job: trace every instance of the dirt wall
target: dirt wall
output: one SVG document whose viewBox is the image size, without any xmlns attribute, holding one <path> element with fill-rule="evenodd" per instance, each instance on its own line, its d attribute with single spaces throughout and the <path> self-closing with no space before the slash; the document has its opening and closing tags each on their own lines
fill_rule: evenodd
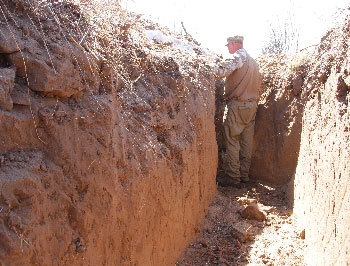
<svg viewBox="0 0 350 266">
<path fill-rule="evenodd" d="M 78 8 L 64 3 L 32 7 L 30 1 L 18 2 L 6 1 L 0 4 L 4 12 L 1 18 L 1 35 L 11 36 L 0 40 L 0 224 L 0 265 L 173 265 L 196 231 L 216 191 L 217 149 L 214 124 L 215 101 L 214 82 L 196 53 L 189 55 L 168 45 L 148 43 L 134 24 L 115 25 L 118 30 L 124 29 L 123 34 L 112 36 L 118 39 L 118 50 L 114 51 L 106 36 L 97 42 Z M 94 45 L 108 48 L 108 55 L 92 49 Z M 71 21 L 81 22 L 77 31 Z M 163 55 L 150 54 L 148 48 Z"/>
<path fill-rule="evenodd" d="M 349 43 L 349 19 L 347 18 L 344 24 L 337 27 L 327 33 L 319 45 L 302 51 L 295 55 L 272 56 L 265 58 L 261 58 L 260 65 L 264 74 L 263 94 L 259 104 L 255 140 L 255 153 L 252 165 L 252 175 L 265 181 L 276 183 L 286 184 L 286 195 L 293 207 L 293 211 L 300 227 L 300 234 L 305 230 L 305 260 L 307 265 L 350 265 L 349 235 L 350 207 L 349 181 L 350 176 L 349 135 L 350 116 L 349 107 L 350 95 L 349 60 L 350 56 Z"/>
<path fill-rule="evenodd" d="M 259 63 L 263 78 L 261 92 L 256 119 L 252 160 L 250 172 L 251 179 L 276 184 L 285 184 L 293 178 L 298 158 L 300 146 L 301 121 L 303 114 L 303 102 L 300 95 L 301 89 L 301 82 L 303 78 L 304 72 L 303 66 L 292 68 L 289 59 L 290 58 L 280 55 L 260 59 Z"/>
<path fill-rule="evenodd" d="M 350 99 L 349 60 L 350 56 L 349 43 L 349 19 L 345 24 L 329 33 L 323 41 L 319 48 L 317 58 L 305 84 L 305 90 L 303 96 L 307 99 L 302 124 L 301 146 L 294 184 L 294 210 L 301 228 L 305 228 L 305 238 L 307 246 L 306 264 L 311 265 L 350 265 L 350 250 L 349 246 L 350 232 L 348 224 L 350 220 L 350 194 L 349 190 L 350 176 L 350 135 L 349 131 L 350 119 L 349 103 Z"/>
</svg>

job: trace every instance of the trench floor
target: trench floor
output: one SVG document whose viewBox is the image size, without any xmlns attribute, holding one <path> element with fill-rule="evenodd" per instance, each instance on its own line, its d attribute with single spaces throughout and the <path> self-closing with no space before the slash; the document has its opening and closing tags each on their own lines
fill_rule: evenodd
<svg viewBox="0 0 350 266">
<path fill-rule="evenodd" d="M 298 266 L 304 265 L 304 239 L 305 235 L 303 229 L 297 227 L 296 222 L 292 209 L 286 201 L 285 188 L 282 186 L 270 186 L 257 182 L 246 186 L 240 189 L 228 187 L 228 188 L 219 187 L 213 202 L 209 208 L 200 228 L 192 243 L 186 248 L 177 262 L 175 266 L 232 265 L 267 265 L 272 266 L 280 265 L 287 266 L 291 265 Z M 264 213 L 266 218 L 262 221 L 242 217 L 243 210 L 253 202 L 260 212 Z"/>
</svg>

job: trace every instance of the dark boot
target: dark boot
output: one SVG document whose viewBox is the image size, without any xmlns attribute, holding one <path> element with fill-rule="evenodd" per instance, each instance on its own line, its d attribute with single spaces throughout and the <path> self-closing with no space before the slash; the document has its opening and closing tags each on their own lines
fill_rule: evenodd
<svg viewBox="0 0 350 266">
<path fill-rule="evenodd" d="M 238 181 L 239 182 L 235 182 L 230 178 L 217 178 L 217 182 L 219 186 L 224 187 L 232 187 L 241 188 L 242 186 L 242 184 Z"/>
</svg>

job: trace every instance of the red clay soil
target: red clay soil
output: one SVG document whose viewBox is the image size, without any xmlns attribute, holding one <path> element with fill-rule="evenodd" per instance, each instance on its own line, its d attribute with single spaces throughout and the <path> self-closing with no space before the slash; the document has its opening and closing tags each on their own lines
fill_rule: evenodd
<svg viewBox="0 0 350 266">
<path fill-rule="evenodd" d="M 77 6 L 65 1 L 0 1 L 0 3 L 0 152 L 0 266 L 35 265 L 173 265 L 193 235 L 216 191 L 217 150 L 214 122 L 215 105 L 214 78 L 206 64 L 206 51 L 180 37 L 181 42 L 194 49 L 184 51 L 168 42 L 149 40 L 145 34 L 154 30 L 170 39 L 178 40 L 170 31 L 122 12 L 114 2 L 105 5 L 98 1 L 90 2 L 83 1 Z"/>
</svg>

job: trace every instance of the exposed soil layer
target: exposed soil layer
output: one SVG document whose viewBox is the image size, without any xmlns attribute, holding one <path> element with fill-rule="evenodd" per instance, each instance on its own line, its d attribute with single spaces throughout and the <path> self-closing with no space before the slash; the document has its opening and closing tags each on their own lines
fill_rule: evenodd
<svg viewBox="0 0 350 266">
<path fill-rule="evenodd" d="M 1 1 L 0 26 L 0 182 L 0 265 L 173 265 L 193 235 L 216 191 L 217 149 L 214 124 L 215 103 L 214 78 L 205 64 L 206 53 L 198 46 L 170 31 L 119 10 L 116 3 L 82 2 L 78 5 L 52 1 Z"/>
<path fill-rule="evenodd" d="M 299 158 L 293 183 L 294 193 L 294 209 L 299 225 L 305 228 L 306 242 L 307 246 L 305 259 L 306 265 L 350 265 L 350 230 L 349 226 L 350 216 L 350 135 L 349 127 L 350 119 L 350 16 L 345 21 L 327 33 L 316 51 L 310 55 L 310 65 L 309 70 L 303 81 L 301 97 L 305 100 Z"/>
</svg>

